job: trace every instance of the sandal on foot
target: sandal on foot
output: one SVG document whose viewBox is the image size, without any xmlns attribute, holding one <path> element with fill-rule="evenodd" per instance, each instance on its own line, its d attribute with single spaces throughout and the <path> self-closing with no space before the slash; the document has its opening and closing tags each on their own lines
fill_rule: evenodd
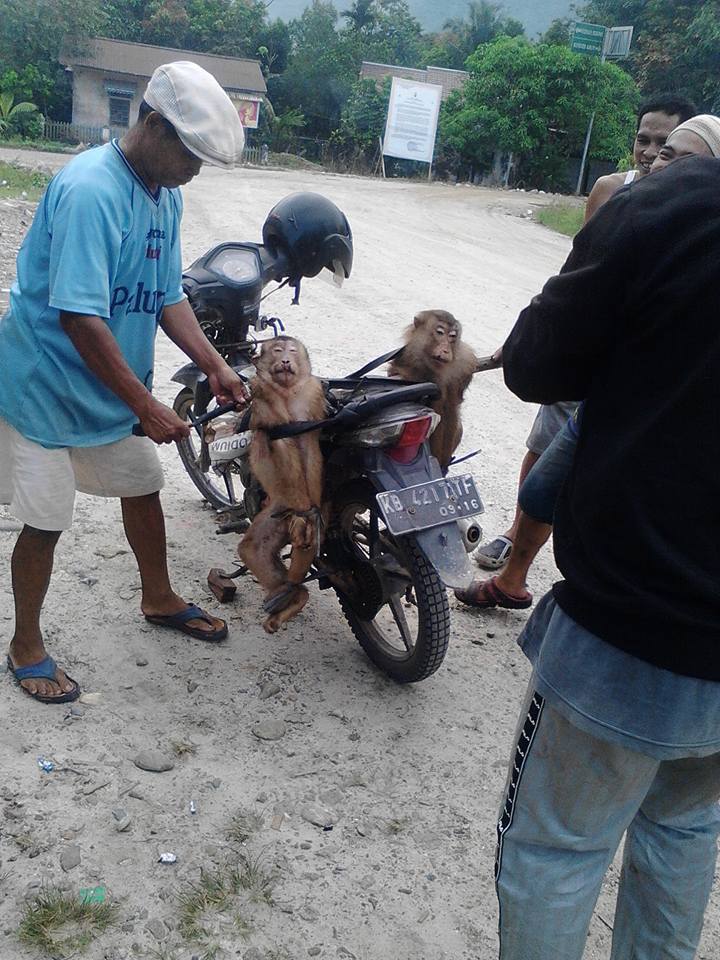
<svg viewBox="0 0 720 960">
<path fill-rule="evenodd" d="M 510 609 L 527 609 L 532 605 L 533 597 L 527 590 L 525 596 L 518 597 L 505 593 L 497 584 L 497 576 L 485 581 L 476 581 L 468 589 L 455 591 L 456 598 L 467 605 L 479 608 L 485 608 L 500 607 Z"/>
<path fill-rule="evenodd" d="M 195 604 L 188 604 L 186 608 L 174 614 L 162 615 L 144 615 L 146 620 L 153 624 L 175 629 L 196 639 L 212 642 L 218 642 L 226 638 L 228 634 L 227 623 L 223 621 L 223 626 L 214 630 L 205 630 L 199 627 L 189 626 L 189 620 L 201 620 L 213 626 L 214 618 Z"/>
<path fill-rule="evenodd" d="M 56 676 L 57 664 L 52 657 L 47 656 L 41 661 L 33 665 L 22 667 L 15 667 L 9 655 L 7 661 L 8 670 L 13 676 L 16 682 L 26 694 L 41 703 L 54 704 L 62 704 L 72 702 L 78 699 L 81 692 L 78 683 L 66 674 L 67 680 L 73 684 L 73 689 L 66 693 L 61 691 L 57 696 L 47 696 L 36 692 L 34 693 L 22 686 L 21 681 L 28 680 L 49 680 L 59 686 Z"/>
<path fill-rule="evenodd" d="M 510 557 L 513 545 L 513 541 L 504 536 L 498 536 L 493 540 L 478 549 L 474 555 L 475 562 L 482 568 L 490 570 L 498 570 L 506 565 Z"/>
</svg>

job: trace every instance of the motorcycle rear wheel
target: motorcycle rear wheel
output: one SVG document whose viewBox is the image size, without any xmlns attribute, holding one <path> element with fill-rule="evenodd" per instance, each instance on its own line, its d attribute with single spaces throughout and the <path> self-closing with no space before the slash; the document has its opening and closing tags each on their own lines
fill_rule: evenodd
<svg viewBox="0 0 720 960">
<path fill-rule="evenodd" d="M 385 528 L 377 507 L 373 487 L 365 482 L 351 483 L 337 493 L 332 504 L 329 545 L 343 566 L 349 567 L 359 589 L 355 597 L 334 585 L 344 615 L 354 635 L 371 661 L 391 678 L 400 683 L 420 682 L 430 676 L 440 667 L 448 647 L 450 634 L 450 611 L 446 590 L 436 571 L 419 548 L 413 535 L 394 538 Z M 386 575 L 373 568 L 369 552 L 368 533 L 376 523 L 382 551 L 395 586 L 390 590 L 381 582 Z M 373 607 L 371 599 L 374 589 L 378 593 Z M 361 595 L 365 603 L 357 602 Z"/>
<path fill-rule="evenodd" d="M 242 508 L 244 488 L 238 475 L 228 467 L 227 472 L 220 474 L 216 473 L 212 467 L 205 473 L 202 468 L 201 462 L 202 444 L 197 432 L 192 430 L 189 437 L 176 442 L 179 456 L 188 475 L 205 500 L 216 510 L 227 510 L 232 508 L 235 513 Z M 188 421 L 194 405 L 194 391 L 190 388 L 184 388 L 179 392 L 173 404 L 174 411 L 181 419 Z"/>
</svg>

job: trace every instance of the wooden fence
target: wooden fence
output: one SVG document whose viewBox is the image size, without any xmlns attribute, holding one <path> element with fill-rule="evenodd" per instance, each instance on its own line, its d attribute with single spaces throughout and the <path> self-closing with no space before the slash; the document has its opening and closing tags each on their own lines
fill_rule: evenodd
<svg viewBox="0 0 720 960">
<path fill-rule="evenodd" d="M 104 143 L 114 138 L 120 139 L 127 132 L 127 128 L 99 127 L 82 125 L 45 119 L 43 135 L 44 140 L 72 144 L 78 144 L 82 143 L 87 145 Z M 247 146 L 243 154 L 242 162 L 250 164 L 261 164 L 261 146 Z"/>
<path fill-rule="evenodd" d="M 44 124 L 44 139 L 52 141 L 73 144 L 94 144 L 107 142 L 116 137 L 120 137 L 126 132 L 126 128 L 100 127 L 88 126 L 45 119 Z"/>
</svg>

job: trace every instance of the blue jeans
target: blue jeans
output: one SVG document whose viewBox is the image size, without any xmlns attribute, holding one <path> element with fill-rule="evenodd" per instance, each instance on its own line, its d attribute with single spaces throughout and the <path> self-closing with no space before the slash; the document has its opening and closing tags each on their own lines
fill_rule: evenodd
<svg viewBox="0 0 720 960">
<path fill-rule="evenodd" d="M 555 508 L 561 487 L 572 466 L 578 441 L 576 424 L 570 419 L 564 425 L 530 470 L 519 491 L 518 501 L 522 511 L 533 519 L 552 525 Z"/>
<path fill-rule="evenodd" d="M 720 752 L 706 757 L 663 761 L 597 738 L 574 727 L 536 693 L 531 680 L 526 708 L 521 717 L 516 749 L 510 768 L 506 795 L 498 826 L 496 885 L 500 908 L 500 960 L 581 960 L 588 929 L 605 872 L 626 832 L 623 866 L 615 917 L 611 960 L 692 960 L 697 949 L 714 874 L 720 828 Z"/>
</svg>

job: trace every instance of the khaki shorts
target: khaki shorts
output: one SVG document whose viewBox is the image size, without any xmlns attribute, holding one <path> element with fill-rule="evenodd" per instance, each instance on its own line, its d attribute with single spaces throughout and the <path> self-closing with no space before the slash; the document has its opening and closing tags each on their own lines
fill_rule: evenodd
<svg viewBox="0 0 720 960">
<path fill-rule="evenodd" d="M 71 526 L 76 491 L 107 498 L 144 496 L 159 491 L 163 485 L 163 472 L 155 446 L 149 438 L 132 436 L 116 442 L 95 447 L 48 449 L 24 437 L 0 417 L 0 504 L 9 505 L 11 513 L 21 522 L 36 529 L 61 532 Z"/>
<path fill-rule="evenodd" d="M 541 405 L 526 442 L 527 449 L 539 456 L 545 451 L 559 431 L 563 428 L 567 421 L 574 413 L 580 401 L 570 401 L 566 402 L 560 402 L 550 405 Z"/>
</svg>

